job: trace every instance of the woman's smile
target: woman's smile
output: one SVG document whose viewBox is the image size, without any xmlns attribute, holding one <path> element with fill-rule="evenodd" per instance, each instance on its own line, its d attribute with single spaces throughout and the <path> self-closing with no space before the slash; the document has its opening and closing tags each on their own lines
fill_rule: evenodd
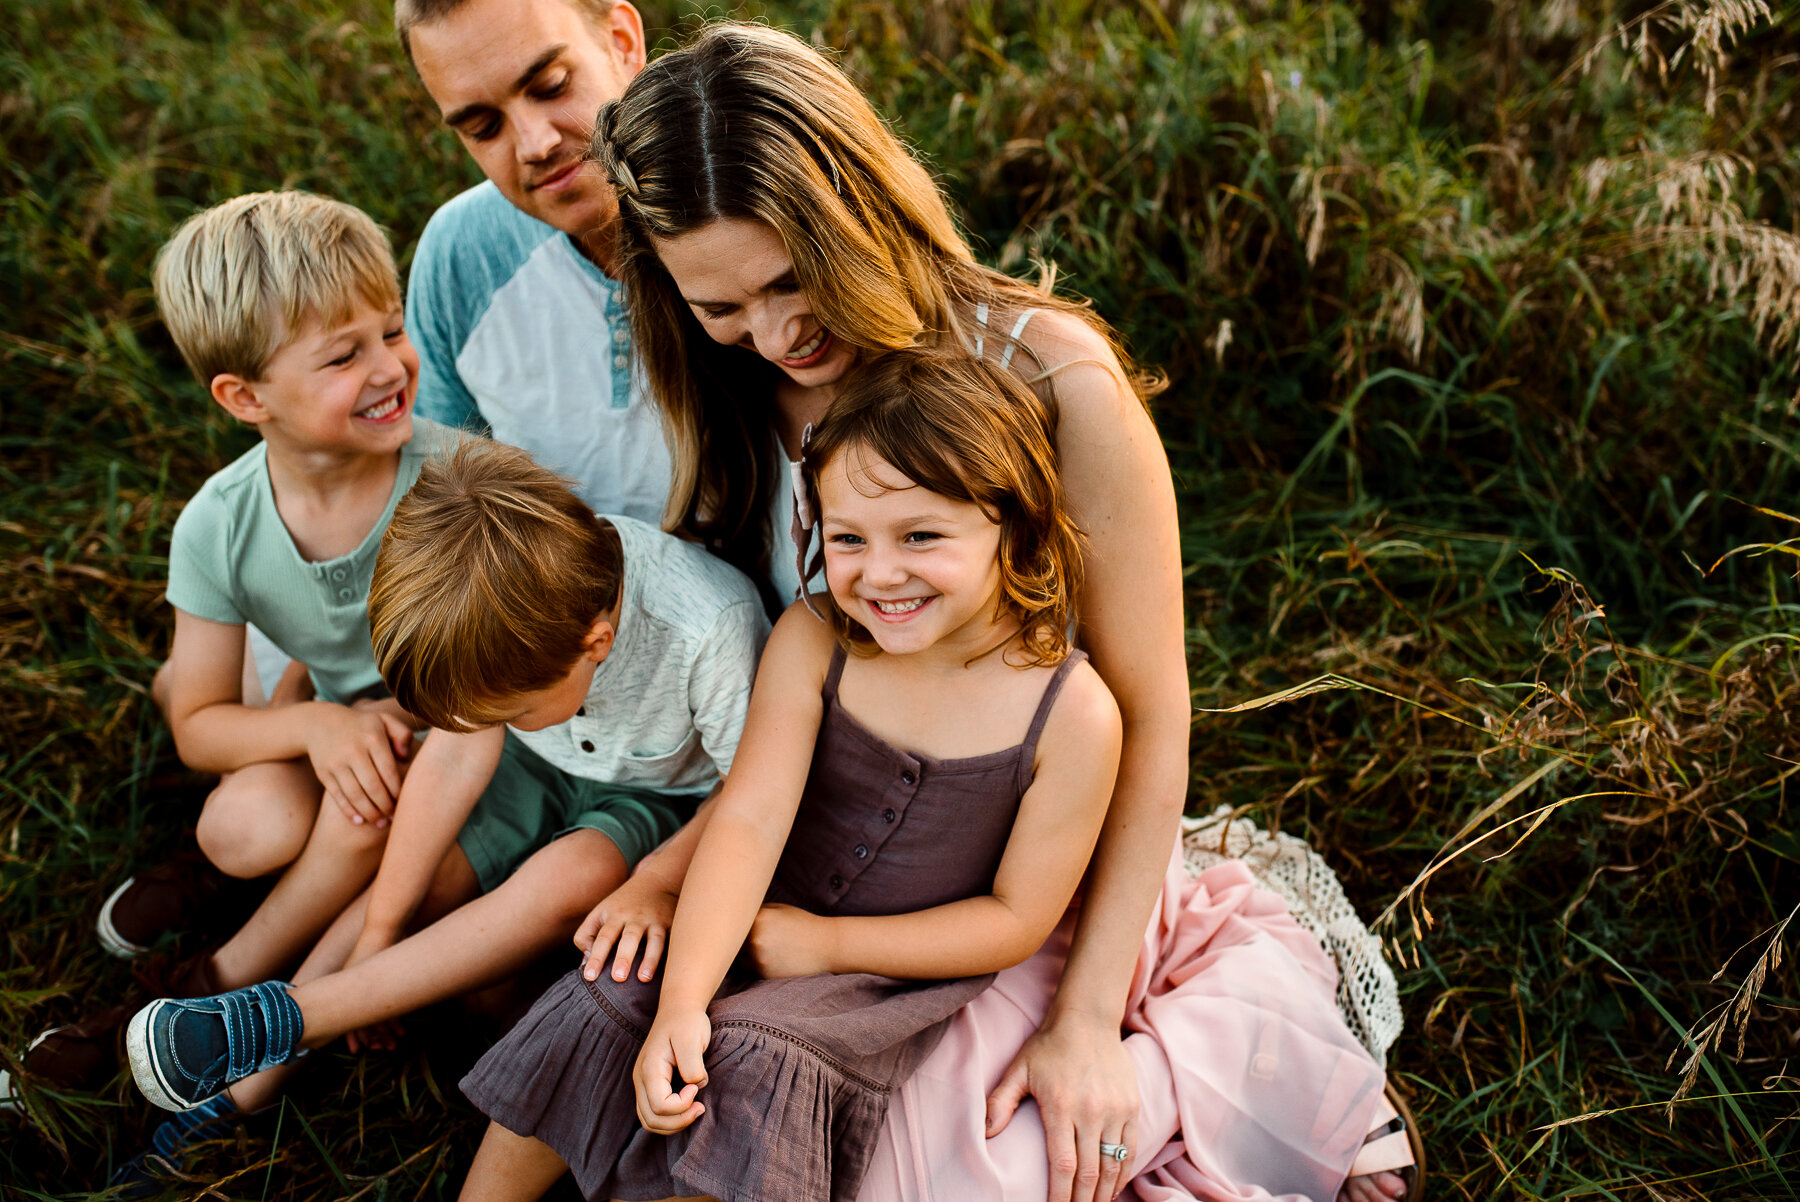
<svg viewBox="0 0 1800 1202">
<path fill-rule="evenodd" d="M 796 277 L 793 260 L 779 232 L 763 221 L 722 217 L 686 234 L 651 240 L 661 262 L 706 335 L 719 343 L 743 348 L 778 366 L 797 384 L 809 389 L 835 386 L 856 362 L 857 353 L 822 324 Z"/>
</svg>

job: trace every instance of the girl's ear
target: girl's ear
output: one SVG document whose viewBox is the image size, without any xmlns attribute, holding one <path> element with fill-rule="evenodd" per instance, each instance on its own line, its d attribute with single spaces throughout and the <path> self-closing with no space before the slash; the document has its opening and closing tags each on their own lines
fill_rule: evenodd
<svg viewBox="0 0 1800 1202">
<path fill-rule="evenodd" d="M 270 419 L 270 415 L 257 395 L 252 382 L 235 373 L 221 373 L 214 376 L 210 384 L 210 392 L 214 400 L 229 413 L 239 420 L 251 424 L 262 424 Z"/>
</svg>

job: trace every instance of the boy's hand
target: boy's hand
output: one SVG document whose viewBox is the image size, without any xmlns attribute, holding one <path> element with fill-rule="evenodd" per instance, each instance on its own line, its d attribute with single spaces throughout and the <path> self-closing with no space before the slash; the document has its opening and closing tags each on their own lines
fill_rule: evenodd
<svg viewBox="0 0 1800 1202">
<path fill-rule="evenodd" d="M 306 740 L 307 754 L 327 796 L 353 823 L 386 826 L 401 785 L 401 762 L 411 751 L 412 731 L 395 715 L 379 709 L 359 709 L 328 703 L 311 703 Z"/>
<path fill-rule="evenodd" d="M 582 974 L 587 981 L 598 979 L 608 955 L 616 946 L 611 975 L 614 981 L 624 982 L 641 943 L 642 959 L 637 976 L 643 983 L 651 980 L 662 957 L 677 902 L 677 894 L 642 872 L 630 877 L 592 910 L 574 936 L 574 944 L 586 954 Z"/>
<path fill-rule="evenodd" d="M 644 1127 L 654 1134 L 669 1135 L 684 1129 L 704 1112 L 705 1106 L 695 1099 L 699 1089 L 707 1083 L 703 1056 L 710 1040 L 711 1024 L 704 1011 L 673 1014 L 660 1010 L 638 1056 L 633 1074 L 638 1115 Z M 673 1088 L 676 1071 L 684 1082 L 678 1092 Z"/>
<path fill-rule="evenodd" d="M 831 920 L 785 904 L 764 904 L 753 922 L 747 945 L 756 971 L 766 979 L 811 975 L 832 971 Z"/>
</svg>

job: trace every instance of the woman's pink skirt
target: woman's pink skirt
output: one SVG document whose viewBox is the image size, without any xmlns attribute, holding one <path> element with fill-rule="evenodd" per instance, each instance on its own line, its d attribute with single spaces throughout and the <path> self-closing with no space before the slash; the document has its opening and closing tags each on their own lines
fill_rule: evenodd
<svg viewBox="0 0 1800 1202">
<path fill-rule="evenodd" d="M 1317 941 L 1295 922 L 1277 894 L 1259 888 L 1242 862 L 1227 862 L 1191 880 L 1184 872 L 1178 844 L 1139 958 L 1124 1026 L 1142 1097 L 1126 1197 L 1149 1202 L 1187 1198 L 1218 1202 L 1279 1198 L 1333 1199 L 1370 1125 L 1386 1079 L 1382 1070 L 1349 1032 L 1335 1004 L 1336 966 Z M 994 985 L 959 1012 L 936 1050 L 894 1098 L 857 1202 L 1043 1202 L 1049 1189 L 1046 1145 L 1037 1106 L 1028 1098 L 999 1136 L 984 1136 L 985 1099 L 1045 1014 L 1064 966 L 1074 924 L 1072 912 L 1033 958 L 1000 974 Z"/>
</svg>

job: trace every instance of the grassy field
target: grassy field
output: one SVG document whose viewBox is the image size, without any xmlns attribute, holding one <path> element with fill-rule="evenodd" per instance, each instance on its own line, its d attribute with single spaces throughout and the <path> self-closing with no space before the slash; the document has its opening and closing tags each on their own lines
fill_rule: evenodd
<svg viewBox="0 0 1800 1202">
<path fill-rule="evenodd" d="M 753 10 L 828 44 L 941 174 L 986 257 L 1020 273 L 1045 256 L 1172 379 L 1155 409 L 1181 488 L 1194 723 L 1192 811 L 1227 804 L 1314 841 L 1391 943 L 1409 1023 L 1391 1062 L 1428 1131 L 1439 1197 L 1768 1198 L 1795 1194 L 1799 980 L 1786 954 L 1800 841 L 1786 798 L 1800 755 L 1787 715 L 1798 699 L 1800 504 L 1800 10 L 1750 1 L 1370 0 L 1366 3 L 811 0 Z M 137 994 L 132 970 L 95 946 L 90 918 L 116 881 L 184 844 L 206 782 L 181 769 L 145 695 L 171 626 L 160 597 L 172 518 L 202 480 L 250 444 L 188 379 L 152 311 L 147 270 L 157 244 L 191 210 L 247 189 L 303 186 L 360 204 L 391 230 L 404 259 L 433 207 L 478 178 L 403 65 L 383 5 L 361 1 L 5 0 L 0 75 L 0 771 L 0 1064 L 44 1026 Z M 430 1017 L 398 1056 L 325 1055 L 284 1108 L 198 1156 L 171 1197 L 452 1198 L 480 1126 L 453 1083 L 476 1048 L 462 1017 Z M 155 1116 L 124 1079 L 98 1096 L 31 1095 L 26 1115 L 0 1115 L 0 1197 L 83 1198 L 140 1145 Z M 691 12 L 653 7 L 672 40 Z"/>
</svg>

